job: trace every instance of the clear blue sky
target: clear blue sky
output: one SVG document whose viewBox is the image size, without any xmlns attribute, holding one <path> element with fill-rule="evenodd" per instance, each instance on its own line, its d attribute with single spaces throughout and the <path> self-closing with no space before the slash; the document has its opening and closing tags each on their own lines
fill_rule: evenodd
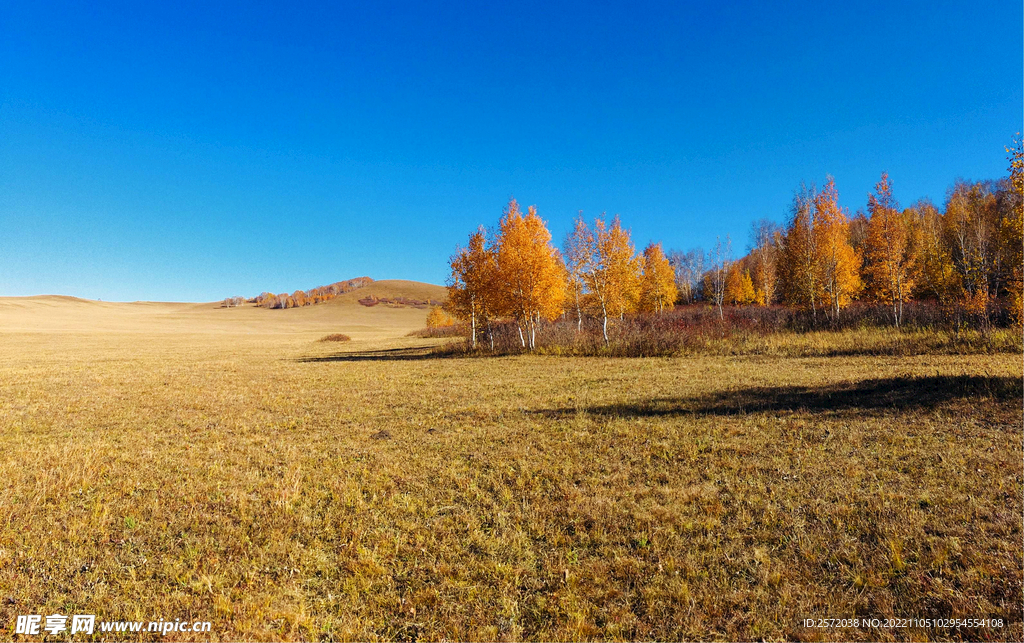
<svg viewBox="0 0 1024 643">
<path fill-rule="evenodd" d="M 444 283 L 448 255 L 479 224 L 494 225 L 509 195 L 537 207 L 559 241 L 576 214 L 620 213 L 639 246 L 656 239 L 673 249 L 712 245 L 716 234 L 730 234 L 742 252 L 752 219 L 782 218 L 800 181 L 822 183 L 827 172 L 835 175 L 842 203 L 856 212 L 883 169 L 889 171 L 901 204 L 927 195 L 939 204 L 954 178 L 996 178 L 1006 174 L 1004 146 L 1022 126 L 1022 9 L 1021 2 L 725 3 L 709 2 L 450 3 L 446 2 L 282 3 L 7 2 L 0 9 L 0 296 L 57 293 L 109 300 L 205 300 L 306 288 L 360 275 Z"/>
</svg>

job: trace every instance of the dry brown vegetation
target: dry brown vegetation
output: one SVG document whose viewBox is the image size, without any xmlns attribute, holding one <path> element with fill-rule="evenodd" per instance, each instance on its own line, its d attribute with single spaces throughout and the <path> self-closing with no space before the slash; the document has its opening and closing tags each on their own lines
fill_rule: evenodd
<svg viewBox="0 0 1024 643">
<path fill-rule="evenodd" d="M 1022 639 L 1022 402 L 1020 353 L 859 355 L 783 349 L 772 355 L 705 355 L 632 359 L 522 355 L 484 359 L 440 358 L 429 352 L 441 340 L 402 337 L 425 324 L 426 310 L 359 306 L 364 289 L 316 306 L 280 311 L 212 304 L 111 304 L 61 298 L 0 299 L 0 628 L 10 637 L 17 614 L 94 613 L 101 619 L 211 619 L 215 640 L 439 639 Z M 805 629 L 804 617 L 1002 617 L 1003 629 Z M 377 297 L 441 298 L 429 286 L 377 282 Z M 842 342 L 845 334 L 794 335 L 807 345 Z M 344 346 L 316 340 L 338 331 L 353 337 Z"/>
<path fill-rule="evenodd" d="M 320 339 L 321 342 L 346 342 L 351 341 L 351 337 L 347 335 L 340 333 L 332 333 L 334 334 L 327 335 Z"/>
</svg>

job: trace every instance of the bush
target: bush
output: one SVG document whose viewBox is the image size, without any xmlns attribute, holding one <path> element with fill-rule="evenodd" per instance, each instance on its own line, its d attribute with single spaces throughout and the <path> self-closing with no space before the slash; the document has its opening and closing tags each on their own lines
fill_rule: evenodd
<svg viewBox="0 0 1024 643">
<path fill-rule="evenodd" d="M 426 320 L 426 327 L 429 329 L 435 329 L 445 327 L 456 326 L 456 320 L 439 306 L 431 307 Z"/>
<path fill-rule="evenodd" d="M 1002 352 L 1019 350 L 1022 341 L 1004 333 L 992 333 L 990 323 L 1008 318 L 993 312 L 980 333 L 955 326 L 934 302 L 916 301 L 904 304 L 903 322 L 899 330 L 892 328 L 891 311 L 884 305 L 857 303 L 843 310 L 837 319 L 831 320 L 821 311 L 815 314 L 780 306 L 756 306 L 726 307 L 721 318 L 716 308 L 706 305 L 679 306 L 662 314 L 637 314 L 609 320 L 609 342 L 604 341 L 600 319 L 586 317 L 579 331 L 575 320 L 563 319 L 539 325 L 535 353 L 574 356 L 597 355 L 631 357 L 665 356 L 692 353 L 796 355 L 817 356 L 844 354 L 893 354 Z M 478 354 L 515 354 L 529 352 L 522 345 L 518 327 L 514 321 L 491 323 L 490 337 L 486 327 L 478 330 Z M 468 337 L 464 343 L 446 346 L 445 351 L 471 353 L 468 325 L 462 324 L 444 329 L 426 329 L 415 334 L 421 337 Z"/>
<path fill-rule="evenodd" d="M 410 332 L 407 336 L 411 337 L 428 338 L 439 338 L 468 337 L 470 333 L 468 324 L 457 323 L 452 325 L 435 327 L 433 328 L 429 327 Z"/>
<path fill-rule="evenodd" d="M 346 342 L 351 340 L 351 338 L 344 334 L 337 333 L 335 334 L 331 334 L 324 337 L 319 340 L 321 342 Z"/>
</svg>

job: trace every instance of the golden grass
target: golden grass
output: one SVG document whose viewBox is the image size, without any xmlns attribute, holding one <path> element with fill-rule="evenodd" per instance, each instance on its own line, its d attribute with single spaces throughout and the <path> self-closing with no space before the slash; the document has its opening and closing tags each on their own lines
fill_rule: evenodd
<svg viewBox="0 0 1024 643">
<path fill-rule="evenodd" d="M 766 334 L 746 333 L 724 340 L 713 340 L 698 350 L 703 353 L 726 355 L 760 355 L 774 357 L 822 357 L 868 355 L 901 355 L 952 354 L 957 355 L 1003 353 L 1021 354 L 1024 345 L 1020 331 L 1016 329 L 995 329 L 985 332 L 966 330 L 958 332 L 942 330 L 879 328 L 868 327 L 841 331 L 785 332 Z"/>
<path fill-rule="evenodd" d="M 485 359 L 441 359 L 428 355 L 434 340 L 399 337 L 423 324 L 426 311 L 335 305 L 277 311 L 192 305 L 0 300 L 0 628 L 10 637 L 17 614 L 94 613 L 102 620 L 213 620 L 213 638 L 254 640 L 389 639 L 971 639 L 1021 639 L 1022 535 L 1021 358 L 1013 354 L 800 357 L 732 356 L 626 359 L 526 356 Z M 805 629 L 802 618 L 1002 617 L 1003 629 Z M 316 341 L 330 331 L 353 336 L 344 346 Z"/>
</svg>

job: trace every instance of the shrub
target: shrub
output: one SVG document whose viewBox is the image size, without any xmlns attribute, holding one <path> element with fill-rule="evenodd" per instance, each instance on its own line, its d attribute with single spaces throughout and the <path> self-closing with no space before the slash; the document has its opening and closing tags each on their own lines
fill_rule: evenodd
<svg viewBox="0 0 1024 643">
<path fill-rule="evenodd" d="M 337 333 L 335 334 L 331 334 L 324 337 L 319 340 L 321 342 L 346 342 L 351 340 L 351 338 L 344 334 Z"/>
<path fill-rule="evenodd" d="M 573 356 L 594 355 L 633 357 L 665 356 L 691 353 L 799 355 L 868 354 L 893 354 L 1001 352 L 1019 350 L 1021 341 L 1003 333 L 991 333 L 983 325 L 981 334 L 955 327 L 934 301 L 906 302 L 901 330 L 892 328 L 891 314 L 885 305 L 857 303 L 842 311 L 838 319 L 830 320 L 820 311 L 816 314 L 781 306 L 753 306 L 725 307 L 722 319 L 713 307 L 705 305 L 680 306 L 661 314 L 637 314 L 609 320 L 609 341 L 604 343 L 599 319 L 586 318 L 579 332 L 575 320 L 564 319 L 538 326 L 536 353 Z M 483 354 L 515 354 L 525 352 L 515 321 L 491 323 L 490 332 L 484 327 L 476 352 Z M 468 336 L 468 325 L 450 326 L 450 333 L 429 328 L 416 334 L 422 337 Z M 473 352 L 468 339 L 464 343 L 447 346 L 445 350 L 468 353 Z M 1009 320 L 995 312 L 989 316 L 989 322 Z"/>
<path fill-rule="evenodd" d="M 453 326 L 456 324 L 456 320 L 440 307 L 432 307 L 427 316 L 426 323 L 426 327 L 432 329 Z"/>
</svg>

